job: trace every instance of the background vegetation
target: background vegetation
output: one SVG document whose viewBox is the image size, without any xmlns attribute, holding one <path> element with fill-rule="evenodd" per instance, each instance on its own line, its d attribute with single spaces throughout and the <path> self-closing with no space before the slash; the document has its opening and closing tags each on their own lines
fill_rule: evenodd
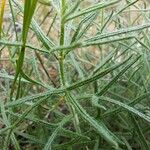
<svg viewBox="0 0 150 150">
<path fill-rule="evenodd" d="M 51 0 L 51 2 L 44 5 L 35 0 L 1 0 L 0 3 L 0 129 L 0 141 L 1 149 L 30 150 L 36 149 L 51 150 L 74 150 L 77 148 L 80 150 L 109 150 L 113 149 L 132 150 L 150 150 L 150 104 L 149 100 L 150 94 L 150 34 L 149 30 L 150 24 L 150 14 L 149 1 L 139 0 L 103 0 L 99 1 L 93 0 Z"/>
</svg>

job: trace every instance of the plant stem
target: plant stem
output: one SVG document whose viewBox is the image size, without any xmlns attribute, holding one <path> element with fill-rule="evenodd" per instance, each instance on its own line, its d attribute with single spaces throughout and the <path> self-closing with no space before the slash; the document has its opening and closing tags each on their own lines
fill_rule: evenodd
<svg viewBox="0 0 150 150">
<path fill-rule="evenodd" d="M 63 16 L 65 15 L 66 5 L 66 0 L 62 0 L 62 4 L 61 15 L 61 25 L 60 40 L 60 46 L 63 46 L 65 41 L 65 21 L 63 19 L 64 17 Z M 60 52 L 59 63 L 59 65 L 61 82 L 61 86 L 65 86 L 66 84 L 65 76 L 64 61 L 65 57 L 64 52 L 65 51 Z M 76 112 L 74 107 L 71 105 L 72 104 L 68 102 L 68 106 L 74 117 L 74 124 L 76 131 L 80 133 L 81 131 L 79 125 L 79 121 L 78 116 Z M 71 94 L 67 91 L 65 92 L 66 96 L 69 94 Z"/>
<path fill-rule="evenodd" d="M 60 39 L 60 46 L 64 45 L 65 31 L 65 24 L 63 20 L 63 17 L 65 13 L 65 7 L 66 3 L 65 5 L 65 0 L 62 0 L 62 4 L 61 15 L 61 24 Z M 65 81 L 64 68 L 64 52 L 62 52 L 64 51 L 60 52 L 59 63 L 60 68 L 61 82 L 62 85 L 65 85 Z"/>
</svg>

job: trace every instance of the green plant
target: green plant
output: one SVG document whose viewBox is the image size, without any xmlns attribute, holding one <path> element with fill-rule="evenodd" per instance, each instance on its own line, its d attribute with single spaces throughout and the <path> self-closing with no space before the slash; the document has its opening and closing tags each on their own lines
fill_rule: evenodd
<svg viewBox="0 0 150 150">
<path fill-rule="evenodd" d="M 0 104 L 1 108 L 0 121 L 3 127 L 0 131 L 0 136 L 5 139 L 1 143 L 3 149 L 7 149 L 12 148 L 17 149 L 42 149 L 47 150 L 54 149 L 64 149 L 70 150 L 75 148 L 96 150 L 103 149 L 143 149 L 147 150 L 150 149 L 149 136 L 150 111 L 149 110 L 150 83 L 149 36 L 149 31 L 150 23 L 148 15 L 142 7 L 146 7 L 148 4 L 139 0 L 129 1 L 124 0 L 120 1 L 116 0 L 97 2 L 90 2 L 83 0 L 51 0 L 51 6 L 46 6 L 39 4 L 37 0 L 24 0 L 26 1 L 8 0 L 12 17 L 10 22 L 13 27 L 14 33 L 10 32 L 9 27 L 5 29 L 0 26 L 1 35 L 0 42 L 0 50 L 1 56 L 0 60 L 3 65 L 3 53 L 8 52 L 8 66 L 16 72 L 11 75 L 7 72 L 11 71 L 3 67 L 0 72 L 1 83 L 0 88 L 1 96 L 1 100 Z M 16 21 L 23 19 L 21 35 L 17 30 Z M 137 16 L 132 17 L 132 11 L 135 11 Z M 4 13 L 4 4 L 1 10 L 1 14 Z M 4 19 L 0 17 L 0 25 Z"/>
</svg>

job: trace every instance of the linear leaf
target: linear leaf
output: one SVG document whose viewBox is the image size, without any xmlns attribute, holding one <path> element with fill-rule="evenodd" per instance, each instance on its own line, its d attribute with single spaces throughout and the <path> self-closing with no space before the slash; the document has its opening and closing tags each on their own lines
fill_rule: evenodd
<svg viewBox="0 0 150 150">
<path fill-rule="evenodd" d="M 108 130 L 108 129 L 106 130 L 103 125 L 99 123 L 87 113 L 77 101 L 69 94 L 67 94 L 67 95 L 70 100 L 72 104 L 75 108 L 76 110 L 81 116 L 83 118 L 94 128 L 96 129 L 94 130 L 97 130 L 100 135 L 111 145 L 116 148 L 120 147 L 118 145 L 118 141 L 115 139 L 118 139 L 115 135 Z"/>
<path fill-rule="evenodd" d="M 148 116 L 142 113 L 136 109 L 126 104 L 119 101 L 117 101 L 111 98 L 105 97 L 101 96 L 103 97 L 99 97 L 100 100 L 106 101 L 120 106 L 126 110 L 134 114 L 147 121 L 148 122 L 150 122 L 150 116 Z"/>
<path fill-rule="evenodd" d="M 82 12 L 79 12 L 67 17 L 65 20 L 66 21 L 68 21 L 78 17 L 92 12 L 100 9 L 105 8 L 109 6 L 111 6 L 119 2 L 117 1 L 119 0 L 114 0 L 110 2 L 102 2 L 89 7 L 90 8 L 87 8 L 80 11 Z"/>
</svg>

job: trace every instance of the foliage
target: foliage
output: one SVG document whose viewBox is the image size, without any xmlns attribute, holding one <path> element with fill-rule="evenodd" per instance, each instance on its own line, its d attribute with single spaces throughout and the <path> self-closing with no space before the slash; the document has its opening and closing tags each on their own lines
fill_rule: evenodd
<svg viewBox="0 0 150 150">
<path fill-rule="evenodd" d="M 149 34 L 150 20 L 147 11 L 148 3 L 138 0 L 131 1 L 127 0 L 115 0 L 98 2 L 81 0 L 51 0 L 51 5 L 43 5 L 36 0 L 27 0 L 23 1 L 13 0 L 8 0 L 8 6 L 10 7 L 11 19 L 6 23 L 3 14 L 5 14 L 5 1 L 2 0 L 0 20 L 0 62 L 2 65 L 0 72 L 0 127 L 0 142 L 3 149 L 42 149 L 46 150 L 55 149 L 73 150 L 77 148 L 82 149 L 96 150 L 103 149 L 107 150 L 114 149 L 126 149 L 130 150 L 135 149 L 150 149 L 149 137 L 150 133 L 150 110 L 149 106 L 150 86 L 150 72 L 149 47 L 150 43 Z M 8 23 L 9 22 L 13 28 L 1 26 Z M 4 58 L 8 58 L 7 62 L 7 66 Z"/>
</svg>

